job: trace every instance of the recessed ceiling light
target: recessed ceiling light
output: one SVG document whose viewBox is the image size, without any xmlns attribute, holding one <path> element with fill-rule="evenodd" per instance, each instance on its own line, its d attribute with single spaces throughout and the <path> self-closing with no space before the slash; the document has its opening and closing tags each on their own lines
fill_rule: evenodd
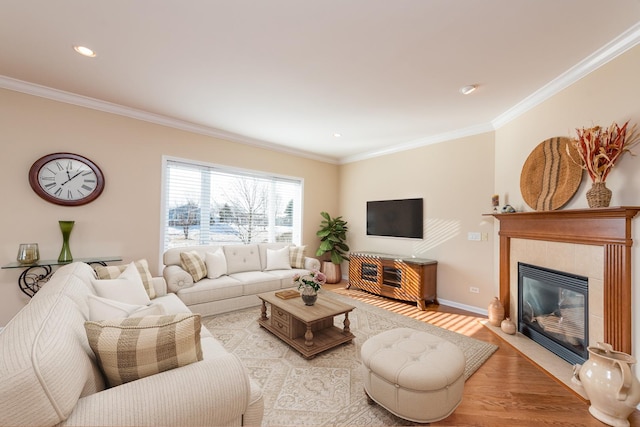
<svg viewBox="0 0 640 427">
<path fill-rule="evenodd" d="M 477 85 L 468 85 L 466 86 L 465 86 L 460 89 L 460 93 L 466 95 L 470 94 L 475 91 L 478 87 Z"/>
<path fill-rule="evenodd" d="M 96 56 L 96 53 L 91 49 L 84 46 L 75 45 L 74 47 L 73 45 L 74 50 L 80 54 L 87 57 L 92 57 L 92 58 Z"/>
<path fill-rule="evenodd" d="M 343 135 L 339 133 L 338 133 L 334 133 L 333 136 L 337 138 L 339 138 Z"/>
</svg>

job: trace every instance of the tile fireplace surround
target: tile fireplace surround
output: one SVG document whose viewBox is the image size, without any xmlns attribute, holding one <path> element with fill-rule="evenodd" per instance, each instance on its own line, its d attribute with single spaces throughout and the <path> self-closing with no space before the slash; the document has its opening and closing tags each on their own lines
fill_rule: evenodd
<svg viewBox="0 0 640 427">
<path fill-rule="evenodd" d="M 500 299 L 505 308 L 505 312 L 513 319 L 517 319 L 518 261 L 588 277 L 589 293 L 589 342 L 593 345 L 599 341 L 609 342 L 616 350 L 631 354 L 632 350 L 631 285 L 631 252 L 632 242 L 631 223 L 634 216 L 640 211 L 640 207 L 614 207 L 590 209 L 491 214 L 500 221 L 500 280 Z M 558 358 L 549 351 L 519 334 L 509 340 L 526 355 L 532 348 L 539 348 L 542 354 L 530 358 L 552 359 Z M 567 376 L 565 372 L 560 379 L 566 383 Z M 566 368 L 571 366 L 562 361 Z"/>
</svg>

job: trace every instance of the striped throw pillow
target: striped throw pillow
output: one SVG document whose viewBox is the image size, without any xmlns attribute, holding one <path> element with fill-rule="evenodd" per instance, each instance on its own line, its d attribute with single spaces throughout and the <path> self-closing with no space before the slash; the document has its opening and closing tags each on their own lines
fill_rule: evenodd
<svg viewBox="0 0 640 427">
<path fill-rule="evenodd" d="M 292 268 L 305 268 L 304 259 L 305 258 L 304 253 L 307 246 L 290 246 L 289 249 L 290 260 L 290 264 Z"/>
<path fill-rule="evenodd" d="M 112 387 L 202 360 L 202 352 L 200 340 L 201 318 L 199 314 L 182 313 L 174 315 L 155 315 L 133 318 L 105 320 L 100 322 L 88 321 L 84 324 L 90 346 L 96 356 L 99 365 L 108 383 Z"/>
<path fill-rule="evenodd" d="M 147 259 L 140 259 L 142 260 L 134 261 L 134 263 L 141 278 L 146 291 L 150 299 L 154 299 L 157 295 L 152 282 L 152 275 L 149 269 Z M 107 266 L 99 266 L 95 269 L 98 279 L 104 280 L 105 279 L 117 279 L 122 272 L 126 269 L 127 265 Z"/>
<path fill-rule="evenodd" d="M 198 282 L 198 281 L 207 276 L 207 270 L 206 265 L 204 261 L 196 251 L 192 251 L 188 252 L 180 252 L 181 267 L 190 274 L 193 278 L 194 282 Z"/>
</svg>

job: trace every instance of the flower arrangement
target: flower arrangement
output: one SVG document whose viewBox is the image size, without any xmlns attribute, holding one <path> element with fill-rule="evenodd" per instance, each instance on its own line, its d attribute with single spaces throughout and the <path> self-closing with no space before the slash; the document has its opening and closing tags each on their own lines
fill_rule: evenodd
<svg viewBox="0 0 640 427">
<path fill-rule="evenodd" d="M 577 137 L 572 142 L 580 159 L 580 163 L 573 158 L 569 145 L 566 146 L 568 156 L 577 164 L 587 171 L 593 183 L 604 183 L 607 177 L 614 165 L 624 153 L 628 152 L 632 155 L 634 154 L 629 149 L 640 142 L 640 135 L 636 134 L 635 123 L 629 130 L 628 127 L 629 120 L 621 126 L 614 122 L 609 128 L 604 128 L 597 126 L 590 128 L 576 129 L 577 133 Z"/>
<path fill-rule="evenodd" d="M 295 274 L 293 278 L 293 285 L 297 284 L 299 290 L 306 286 L 312 287 L 316 292 L 320 289 L 322 285 L 326 283 L 326 275 L 318 270 L 313 270 L 307 275 Z"/>
</svg>

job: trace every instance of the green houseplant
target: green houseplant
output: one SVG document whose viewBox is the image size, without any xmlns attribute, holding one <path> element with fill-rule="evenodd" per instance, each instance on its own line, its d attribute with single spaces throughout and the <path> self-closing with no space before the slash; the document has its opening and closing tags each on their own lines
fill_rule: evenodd
<svg viewBox="0 0 640 427">
<path fill-rule="evenodd" d="M 323 262 L 323 271 L 326 276 L 327 283 L 338 283 L 341 278 L 341 271 L 340 266 L 343 261 L 348 259 L 347 255 L 349 248 L 345 242 L 348 229 L 347 222 L 343 220 L 341 216 L 332 218 L 328 213 L 323 211 L 321 215 L 323 219 L 316 234 L 320 239 L 320 245 L 316 252 L 316 256 L 325 257 L 329 256 L 329 261 Z"/>
</svg>

